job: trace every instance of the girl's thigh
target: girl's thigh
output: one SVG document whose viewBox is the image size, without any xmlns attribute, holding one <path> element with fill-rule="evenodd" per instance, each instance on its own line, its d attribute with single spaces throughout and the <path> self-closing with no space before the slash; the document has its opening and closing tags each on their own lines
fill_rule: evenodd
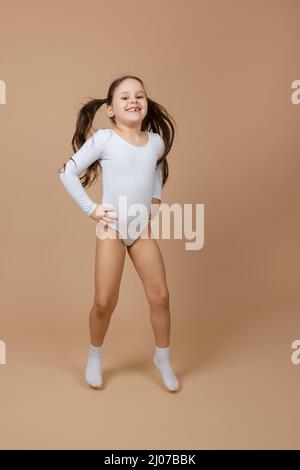
<svg viewBox="0 0 300 470">
<path fill-rule="evenodd" d="M 151 238 L 151 230 L 150 225 L 147 228 L 149 238 L 138 238 L 133 244 L 127 248 L 130 257 L 137 272 L 143 283 L 145 291 L 147 296 L 151 294 L 168 290 L 167 286 L 166 273 L 163 258 L 158 244 L 155 238 Z"/>
<path fill-rule="evenodd" d="M 119 237 L 117 231 L 110 227 L 106 226 L 103 226 L 98 229 L 107 233 L 108 231 L 115 232 L 115 238 L 108 238 L 110 237 L 102 238 L 96 237 L 95 269 L 95 297 L 103 299 L 108 299 L 116 298 L 118 295 L 124 264 L 126 252 L 125 246 L 123 242 Z"/>
</svg>

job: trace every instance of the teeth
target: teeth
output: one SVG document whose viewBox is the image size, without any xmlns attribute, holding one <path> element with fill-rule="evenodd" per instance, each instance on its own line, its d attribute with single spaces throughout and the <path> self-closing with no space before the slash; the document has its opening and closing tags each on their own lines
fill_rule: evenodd
<svg viewBox="0 0 300 470">
<path fill-rule="evenodd" d="M 127 111 L 131 112 L 134 112 L 139 111 L 139 108 L 135 108 L 134 109 L 130 109 Z"/>
</svg>

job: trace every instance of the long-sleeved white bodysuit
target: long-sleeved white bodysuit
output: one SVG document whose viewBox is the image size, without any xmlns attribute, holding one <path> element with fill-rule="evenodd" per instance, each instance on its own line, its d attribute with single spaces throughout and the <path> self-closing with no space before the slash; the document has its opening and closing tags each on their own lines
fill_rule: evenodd
<svg viewBox="0 0 300 470">
<path fill-rule="evenodd" d="M 116 212 L 117 219 L 109 222 L 99 221 L 119 231 L 124 244 L 128 246 L 132 245 L 139 235 L 136 226 L 132 236 L 128 226 L 139 212 L 129 212 L 132 204 L 142 204 L 149 215 L 152 198 L 161 198 L 163 176 L 162 169 L 162 162 L 156 167 L 157 161 L 163 153 L 165 147 L 163 139 L 158 133 L 148 132 L 148 142 L 142 146 L 133 146 L 111 128 L 97 130 L 66 163 L 65 171 L 59 172 L 61 181 L 68 192 L 86 214 L 90 216 L 98 205 L 90 199 L 82 185 L 79 176 L 93 163 L 98 159 L 102 169 L 103 194 L 102 201 L 102 206 L 113 206 Z M 119 196 L 123 196 L 122 201 Z"/>
</svg>

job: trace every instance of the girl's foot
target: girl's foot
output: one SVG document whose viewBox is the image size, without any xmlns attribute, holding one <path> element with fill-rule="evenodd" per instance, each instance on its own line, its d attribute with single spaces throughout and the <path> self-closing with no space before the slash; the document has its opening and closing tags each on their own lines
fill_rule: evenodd
<svg viewBox="0 0 300 470">
<path fill-rule="evenodd" d="M 180 387 L 180 383 L 175 375 L 170 362 L 170 356 L 169 347 L 162 348 L 160 347 L 156 347 L 155 356 L 154 354 L 153 360 L 154 364 L 159 370 L 161 374 L 163 381 L 165 385 L 169 391 L 177 391 Z"/>
<path fill-rule="evenodd" d="M 85 371 L 85 379 L 87 383 L 91 386 L 95 388 L 99 388 L 102 384 L 102 376 L 101 372 L 102 362 L 102 350 L 103 346 L 95 347 L 97 346 L 90 345 L 88 356 L 88 359 Z"/>
</svg>

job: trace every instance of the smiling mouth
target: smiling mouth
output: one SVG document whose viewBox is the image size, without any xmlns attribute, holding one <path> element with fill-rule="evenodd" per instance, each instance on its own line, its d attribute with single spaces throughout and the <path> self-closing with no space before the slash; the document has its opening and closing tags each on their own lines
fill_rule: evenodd
<svg viewBox="0 0 300 470">
<path fill-rule="evenodd" d="M 142 111 L 138 108 L 134 108 L 134 109 L 125 110 L 128 112 L 137 112 Z"/>
</svg>

